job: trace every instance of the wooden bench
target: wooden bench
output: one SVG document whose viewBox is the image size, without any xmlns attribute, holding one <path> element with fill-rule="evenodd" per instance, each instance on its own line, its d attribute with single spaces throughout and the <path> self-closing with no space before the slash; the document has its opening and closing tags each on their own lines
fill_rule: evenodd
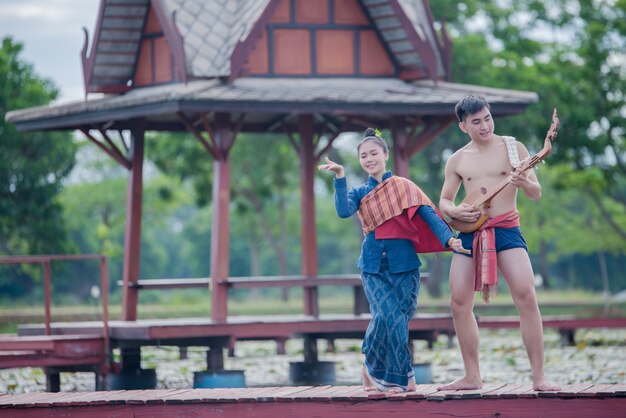
<svg viewBox="0 0 626 418">
<path fill-rule="evenodd" d="M 557 328 L 561 336 L 561 340 L 564 345 L 575 345 L 575 334 L 577 329 L 586 328 L 626 328 L 626 317 L 603 317 L 579 318 L 572 316 L 543 316 L 543 327 Z M 484 328 L 498 329 L 503 328 L 519 328 L 519 317 L 513 316 L 502 316 L 496 317 L 485 316 L 477 318 L 479 327 Z"/>
</svg>

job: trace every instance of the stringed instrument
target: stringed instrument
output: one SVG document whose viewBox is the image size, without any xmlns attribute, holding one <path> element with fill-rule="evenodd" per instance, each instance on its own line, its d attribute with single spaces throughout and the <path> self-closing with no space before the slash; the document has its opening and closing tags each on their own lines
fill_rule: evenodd
<svg viewBox="0 0 626 418">
<path fill-rule="evenodd" d="M 466 233 L 473 232 L 479 228 L 489 219 L 489 215 L 487 215 L 485 209 L 489 208 L 492 199 L 506 187 L 512 181 L 512 176 L 509 175 L 490 190 L 486 190 L 485 188 L 481 188 L 467 195 L 462 202 L 475 206 L 480 210 L 481 214 L 477 220 L 473 222 L 466 222 L 455 219 L 451 219 L 449 225 L 455 230 Z M 517 169 L 519 171 L 525 171 L 534 167 L 540 162 L 544 160 L 552 150 L 552 142 L 556 137 L 558 133 L 559 121 L 556 108 L 555 107 L 552 117 L 552 122 L 545 139 L 543 148 L 535 155 L 522 161 L 520 165 Z"/>
</svg>

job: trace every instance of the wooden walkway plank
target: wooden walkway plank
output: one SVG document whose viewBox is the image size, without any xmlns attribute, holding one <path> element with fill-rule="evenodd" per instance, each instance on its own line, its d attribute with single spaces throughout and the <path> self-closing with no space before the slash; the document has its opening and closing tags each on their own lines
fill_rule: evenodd
<svg viewBox="0 0 626 418">
<path fill-rule="evenodd" d="M 105 400 L 107 405 L 116 405 L 127 404 L 129 399 L 133 399 L 136 396 L 144 390 L 120 390 L 113 393 L 108 392 L 101 392 L 103 396 L 101 399 Z M 107 396 L 106 397 L 107 393 L 111 396 Z"/>
<path fill-rule="evenodd" d="M 446 395 L 444 399 L 473 399 L 480 398 L 484 395 L 497 390 L 506 386 L 506 383 L 490 383 L 483 385 L 481 389 L 463 390 L 458 390 Z"/>
<path fill-rule="evenodd" d="M 553 392 L 543 392 L 535 391 L 532 384 L 525 384 L 519 389 L 519 393 L 517 395 L 518 398 L 536 398 L 541 397 L 541 394 L 551 393 L 555 393 Z"/>
<path fill-rule="evenodd" d="M 166 404 L 181 404 L 182 402 L 180 398 L 185 394 L 189 392 L 195 390 L 191 388 L 186 388 L 188 389 L 181 389 L 181 390 L 174 393 L 170 393 L 166 395 L 163 396 L 163 399 Z"/>
<path fill-rule="evenodd" d="M 596 397 L 613 396 L 614 392 L 610 389 L 616 385 L 614 384 L 594 384 L 593 386 L 585 390 L 580 391 L 577 395 L 580 397 Z"/>
<path fill-rule="evenodd" d="M 89 405 L 94 405 L 121 404 L 126 403 L 121 399 L 116 400 L 116 396 L 123 394 L 128 391 L 124 390 L 116 390 L 114 391 L 103 391 L 91 392 L 91 395 L 88 399 L 87 397 Z"/>
<path fill-rule="evenodd" d="M 578 384 L 565 386 L 555 393 L 560 397 L 577 397 L 579 393 L 583 391 L 588 389 L 593 388 L 594 385 L 590 383 L 584 383 Z"/>
<path fill-rule="evenodd" d="M 19 401 L 19 405 L 24 408 L 37 407 L 45 407 L 50 406 L 55 399 L 61 398 L 65 395 L 62 393 L 36 392 L 18 394 Z"/>
<path fill-rule="evenodd" d="M 241 389 L 237 390 L 232 388 L 216 388 L 210 390 L 213 391 L 209 394 L 214 398 L 210 402 L 217 403 L 237 403 L 240 398 L 244 398 L 247 396 L 243 393 L 239 392 Z"/>
<path fill-rule="evenodd" d="M 218 390 L 216 389 L 197 388 L 199 389 L 193 389 L 183 392 L 177 394 L 173 397 L 171 397 L 165 402 L 168 403 L 174 404 L 185 403 L 191 404 L 198 403 L 216 403 L 217 400 L 213 394 Z"/>
<path fill-rule="evenodd" d="M 417 390 L 413 392 L 411 392 L 408 396 L 412 399 L 425 399 L 427 395 L 435 392 L 438 391 L 438 387 L 442 384 L 420 384 L 422 385 L 417 385 Z M 419 397 L 414 397 L 417 396 Z"/>
<path fill-rule="evenodd" d="M 265 393 L 258 397 L 258 402 L 268 402 L 272 401 L 281 402 L 293 402 L 295 394 L 312 388 L 315 386 L 288 386 L 282 388 L 279 390 L 272 393 Z"/>
<path fill-rule="evenodd" d="M 626 397 L 626 384 L 617 384 L 612 389 L 617 397 Z"/>
<path fill-rule="evenodd" d="M 92 392 L 58 392 L 64 395 L 54 400 L 51 404 L 53 406 L 88 405 L 89 403 L 89 399 L 93 398 Z"/>
<path fill-rule="evenodd" d="M 272 395 L 282 388 L 281 387 L 274 386 L 270 387 L 264 387 L 248 388 L 235 400 L 240 403 L 249 402 L 259 402 L 261 398 L 267 395 Z"/>
<path fill-rule="evenodd" d="M 337 397 L 341 398 L 345 397 L 346 391 L 353 388 L 353 386 L 332 386 L 325 389 L 316 397 L 316 401 L 323 402 L 327 402 L 334 401 Z"/>
<path fill-rule="evenodd" d="M 332 396 L 332 401 L 347 401 L 351 400 L 353 395 L 359 393 L 364 392 L 362 386 L 345 386 L 343 391 L 338 393 L 334 393 Z"/>
<path fill-rule="evenodd" d="M 363 401 L 368 399 L 369 393 L 370 392 L 365 391 L 362 386 L 358 386 L 358 389 L 347 394 L 348 401 Z"/>
<path fill-rule="evenodd" d="M 502 395 L 507 395 L 512 392 L 514 392 L 524 385 L 521 383 L 513 383 L 515 384 L 506 385 L 502 387 L 483 394 L 483 398 L 487 399 L 491 399 L 500 398 L 504 396 Z"/>
<path fill-rule="evenodd" d="M 311 388 L 304 391 L 299 392 L 293 395 L 293 400 L 299 402 L 306 401 L 310 401 L 314 399 L 318 394 L 331 386 L 329 384 L 324 386 L 316 386 Z"/>
</svg>

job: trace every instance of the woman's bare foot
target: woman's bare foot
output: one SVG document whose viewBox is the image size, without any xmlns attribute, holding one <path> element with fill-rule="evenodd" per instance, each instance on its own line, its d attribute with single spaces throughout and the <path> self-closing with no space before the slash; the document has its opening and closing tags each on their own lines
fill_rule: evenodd
<svg viewBox="0 0 626 418">
<path fill-rule="evenodd" d="M 407 386 L 407 391 L 409 392 L 413 392 L 417 390 L 417 386 L 416 385 L 415 380 L 410 380 Z"/>
<path fill-rule="evenodd" d="M 452 382 L 438 387 L 437 390 L 465 390 L 478 389 L 482 388 L 482 379 L 471 379 L 466 376 L 458 379 Z"/>
<path fill-rule="evenodd" d="M 377 390 L 364 366 L 362 366 L 361 370 L 363 386 L 363 390 L 368 391 L 373 391 Z"/>
<path fill-rule="evenodd" d="M 533 382 L 533 390 L 536 391 L 559 391 L 561 388 L 548 382 L 543 377 Z"/>
</svg>

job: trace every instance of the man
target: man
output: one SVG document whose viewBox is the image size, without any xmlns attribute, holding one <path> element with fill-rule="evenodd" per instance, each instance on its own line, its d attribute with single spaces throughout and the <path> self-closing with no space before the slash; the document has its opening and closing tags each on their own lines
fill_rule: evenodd
<svg viewBox="0 0 626 418">
<path fill-rule="evenodd" d="M 440 387 L 439 390 L 476 389 L 482 387 L 478 356 L 479 335 L 477 323 L 473 314 L 474 290 L 481 290 L 486 300 L 495 290 L 497 283 L 497 269 L 501 272 L 509 286 L 511 295 L 520 315 L 521 334 L 531 365 L 533 388 L 538 391 L 553 391 L 561 389 L 545 380 L 543 366 L 543 328 L 534 288 L 534 276 L 526 245 L 519 228 L 519 215 L 516 204 L 518 188 L 522 190 L 525 196 L 532 200 L 538 200 L 541 196 L 541 186 L 532 170 L 513 170 L 520 160 L 528 157 L 527 149 L 513 138 L 494 134 L 494 123 L 488 102 L 482 97 L 471 95 L 461 100 L 455 107 L 460 129 L 469 136 L 470 142 L 452 155 L 446 163 L 445 178 L 440 200 L 440 211 L 452 220 L 471 224 L 477 222 L 482 215 L 487 215 L 488 219 L 477 231 L 458 234 L 465 248 L 474 248 L 471 256 L 455 253 L 452 258 L 450 274 L 451 308 L 465 369 L 465 376 Z M 467 195 L 475 191 L 484 194 L 503 182 L 510 175 L 510 183 L 494 197 L 488 209 L 482 209 L 470 203 L 455 204 L 455 199 L 462 183 Z"/>
</svg>

